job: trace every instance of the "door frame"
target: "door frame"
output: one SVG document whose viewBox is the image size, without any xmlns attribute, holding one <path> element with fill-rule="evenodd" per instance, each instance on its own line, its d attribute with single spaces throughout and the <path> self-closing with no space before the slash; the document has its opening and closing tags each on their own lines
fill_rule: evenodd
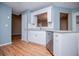
<svg viewBox="0 0 79 59">
<path fill-rule="evenodd" d="M 68 25 L 69 15 L 68 13 L 64 13 L 62 14 L 67 14 L 67 18 L 66 22 L 67 20 L 66 27 L 67 27 L 66 30 L 68 30 L 69 25 L 68 27 L 69 23 Z M 60 31 L 61 29 L 61 14 L 63 13 L 60 13 Z"/>
<path fill-rule="evenodd" d="M 76 28 L 77 28 L 76 25 L 76 16 L 79 16 L 79 12 L 75 12 L 77 13 L 72 13 L 72 31 L 76 32 L 77 31 Z"/>
<path fill-rule="evenodd" d="M 71 28 L 72 26 L 71 26 L 72 23 L 71 20 L 72 20 L 72 17 L 71 16 L 72 16 L 72 13 L 70 12 L 61 11 L 59 12 L 59 30 L 60 30 L 60 13 L 65 13 L 68 14 L 68 31 L 71 31 L 73 29 Z M 71 23 L 70 22 L 71 22 Z"/>
</svg>

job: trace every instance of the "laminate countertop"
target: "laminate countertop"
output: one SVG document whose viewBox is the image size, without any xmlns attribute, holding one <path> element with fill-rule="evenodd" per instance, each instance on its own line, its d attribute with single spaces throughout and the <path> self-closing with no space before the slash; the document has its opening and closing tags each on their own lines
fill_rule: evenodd
<svg viewBox="0 0 79 59">
<path fill-rule="evenodd" d="M 79 33 L 79 32 L 73 31 L 61 31 L 63 30 L 59 31 L 53 30 L 53 28 L 29 28 L 28 31 L 43 31 L 50 32 L 61 33 Z"/>
</svg>

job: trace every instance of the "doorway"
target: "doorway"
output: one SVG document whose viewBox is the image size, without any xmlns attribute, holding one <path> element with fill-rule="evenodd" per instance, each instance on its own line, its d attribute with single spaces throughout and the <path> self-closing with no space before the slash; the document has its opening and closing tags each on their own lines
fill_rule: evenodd
<svg viewBox="0 0 79 59">
<path fill-rule="evenodd" d="M 79 15 L 77 16 L 76 17 L 76 31 L 79 32 Z"/>
<path fill-rule="evenodd" d="M 21 15 L 18 15 L 12 14 L 12 42 L 15 42 L 21 40 Z"/>
<path fill-rule="evenodd" d="M 68 30 L 68 13 L 60 13 L 60 30 Z"/>
</svg>

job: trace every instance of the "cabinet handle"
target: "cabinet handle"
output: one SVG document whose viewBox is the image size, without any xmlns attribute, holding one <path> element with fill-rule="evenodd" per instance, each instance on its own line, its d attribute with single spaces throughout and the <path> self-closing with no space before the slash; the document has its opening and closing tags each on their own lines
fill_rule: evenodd
<svg viewBox="0 0 79 59">
<path fill-rule="evenodd" d="M 50 33 L 47 34 L 50 35 Z"/>
<path fill-rule="evenodd" d="M 58 35 L 54 35 L 57 37 L 58 37 Z"/>
<path fill-rule="evenodd" d="M 37 37 L 37 35 L 34 36 Z"/>
</svg>

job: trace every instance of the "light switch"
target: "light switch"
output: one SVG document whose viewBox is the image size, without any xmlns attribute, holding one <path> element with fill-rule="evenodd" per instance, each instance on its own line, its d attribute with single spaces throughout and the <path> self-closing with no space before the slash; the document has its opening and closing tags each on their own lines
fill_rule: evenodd
<svg viewBox="0 0 79 59">
<path fill-rule="evenodd" d="M 8 18 L 9 19 L 10 19 L 9 15 Z"/>
<path fill-rule="evenodd" d="M 8 27 L 8 24 L 5 24 L 5 27 Z"/>
</svg>

